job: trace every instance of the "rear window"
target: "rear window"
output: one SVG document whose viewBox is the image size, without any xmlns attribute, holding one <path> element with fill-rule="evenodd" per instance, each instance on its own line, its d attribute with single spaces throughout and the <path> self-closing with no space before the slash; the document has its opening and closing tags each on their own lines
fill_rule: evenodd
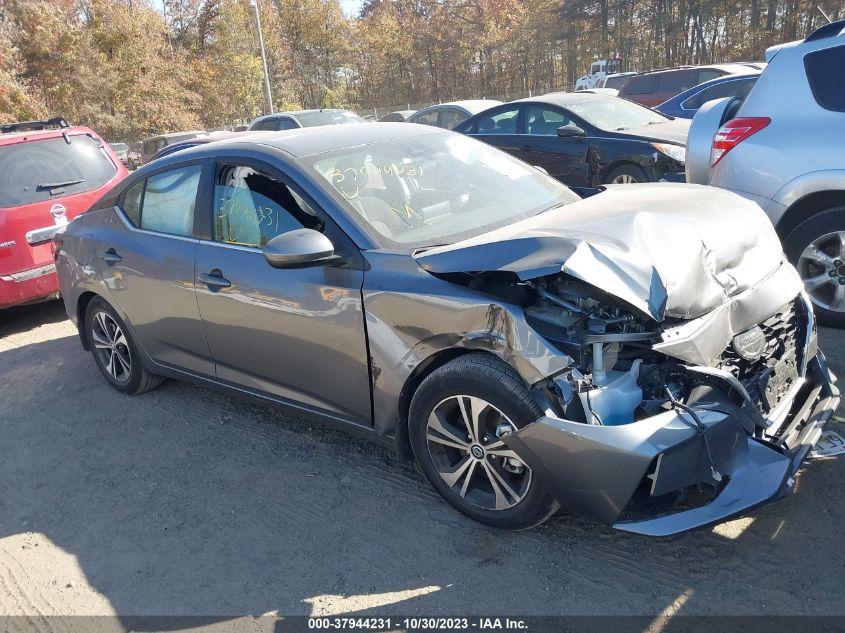
<svg viewBox="0 0 845 633">
<path fill-rule="evenodd" d="M 635 95 L 654 93 L 658 80 L 658 76 L 654 75 L 644 75 L 646 76 L 633 77 L 624 87 L 622 91 L 626 94 Z"/>
<path fill-rule="evenodd" d="M 88 136 L 68 135 L 68 141 L 61 137 L 0 146 L 0 209 L 34 203 L 97 189 L 106 183 L 116 174 L 117 170 L 103 148 L 101 142 Z"/>
<path fill-rule="evenodd" d="M 324 112 L 304 113 L 296 114 L 297 119 L 303 127 L 357 123 L 366 122 L 363 118 L 351 112 L 345 111 L 322 111 Z"/>
<path fill-rule="evenodd" d="M 808 79 L 814 98 L 821 107 L 832 111 L 845 112 L 845 83 L 841 79 L 842 70 L 845 66 L 845 46 L 837 46 L 808 53 L 804 59 L 804 63 Z"/>
</svg>

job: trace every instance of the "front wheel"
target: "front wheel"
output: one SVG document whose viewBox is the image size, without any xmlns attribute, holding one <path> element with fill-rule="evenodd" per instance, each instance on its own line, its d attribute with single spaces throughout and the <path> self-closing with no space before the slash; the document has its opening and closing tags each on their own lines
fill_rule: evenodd
<svg viewBox="0 0 845 633">
<path fill-rule="evenodd" d="M 545 490 L 532 471 L 503 441 L 503 437 L 534 421 L 543 414 L 516 373 L 503 361 L 485 354 L 469 354 L 443 365 L 424 380 L 413 397 L 409 419 L 411 443 L 417 460 L 425 475 L 446 501 L 465 515 L 490 526 L 508 529 L 526 529 L 543 522 L 560 507 Z"/>
<path fill-rule="evenodd" d="M 841 328 L 845 327 L 845 207 L 836 207 L 821 212 L 812 216 L 797 226 L 785 239 L 783 245 L 787 257 L 796 267 L 812 302 L 818 319 L 821 324 Z"/>
<path fill-rule="evenodd" d="M 649 182 L 647 175 L 643 169 L 633 164 L 625 164 L 613 169 L 607 176 L 605 180 L 605 184 L 632 184 Z"/>
</svg>

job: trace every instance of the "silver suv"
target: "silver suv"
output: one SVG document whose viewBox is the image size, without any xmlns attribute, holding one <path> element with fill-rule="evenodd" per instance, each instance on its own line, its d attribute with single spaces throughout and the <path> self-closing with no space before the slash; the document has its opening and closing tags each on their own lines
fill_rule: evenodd
<svg viewBox="0 0 845 633">
<path fill-rule="evenodd" d="M 743 102 L 728 98 L 708 102 L 695 116 L 689 133 L 687 157 L 687 181 L 729 189 L 758 203 L 773 222 L 782 241 L 785 253 L 801 275 L 820 321 L 829 325 L 845 327 L 845 83 L 842 72 L 845 67 L 845 20 L 822 26 L 805 40 L 773 47 L 766 51 L 768 66 Z"/>
</svg>

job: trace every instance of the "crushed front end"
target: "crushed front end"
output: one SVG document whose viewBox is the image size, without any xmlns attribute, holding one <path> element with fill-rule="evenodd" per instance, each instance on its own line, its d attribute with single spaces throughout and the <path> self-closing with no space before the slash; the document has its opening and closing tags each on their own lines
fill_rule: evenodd
<svg viewBox="0 0 845 633">
<path fill-rule="evenodd" d="M 691 320 L 668 319 L 660 324 L 610 301 L 585 284 L 562 275 L 529 281 L 537 300 L 525 308 L 526 320 L 536 331 L 574 359 L 571 367 L 548 379 L 543 386 L 548 414 L 504 439 L 506 443 L 531 467 L 565 508 L 622 530 L 654 536 L 669 535 L 721 521 L 790 492 L 794 474 L 839 404 L 839 394 L 818 343 L 812 310 L 790 266 L 782 265 L 763 282 L 736 295 L 715 310 Z"/>
</svg>

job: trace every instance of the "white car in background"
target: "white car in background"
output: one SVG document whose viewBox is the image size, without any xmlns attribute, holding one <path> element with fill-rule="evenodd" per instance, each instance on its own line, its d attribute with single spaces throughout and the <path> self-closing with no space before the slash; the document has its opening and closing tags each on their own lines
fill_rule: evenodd
<svg viewBox="0 0 845 633">
<path fill-rule="evenodd" d="M 728 98 L 707 102 L 694 117 L 687 144 L 687 181 L 728 189 L 759 204 L 776 227 L 788 259 L 797 267 L 820 322 L 845 328 L 845 83 L 842 72 L 845 67 L 845 23 L 844 19 L 821 27 L 804 40 L 773 47 L 766 52 L 768 65 L 744 101 Z"/>
<path fill-rule="evenodd" d="M 472 116 L 502 103 L 501 101 L 490 99 L 477 99 L 473 100 L 462 100 L 433 105 L 419 110 L 405 119 L 408 122 L 439 127 L 450 130 Z"/>
</svg>

